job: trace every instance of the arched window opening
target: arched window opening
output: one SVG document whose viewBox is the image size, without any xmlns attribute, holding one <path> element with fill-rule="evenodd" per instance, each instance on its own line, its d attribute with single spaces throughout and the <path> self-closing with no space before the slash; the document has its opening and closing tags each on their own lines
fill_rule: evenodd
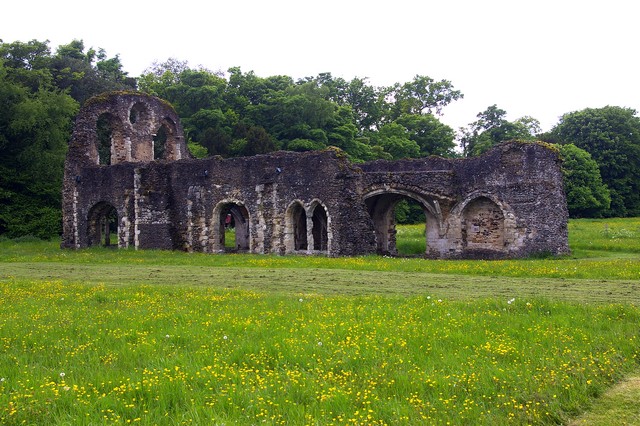
<svg viewBox="0 0 640 426">
<path fill-rule="evenodd" d="M 428 248 L 428 238 L 437 239 L 437 226 L 435 218 L 428 213 L 424 205 L 419 201 L 404 193 L 389 192 L 368 197 L 365 202 L 373 223 L 376 240 L 376 250 L 378 254 L 395 256 L 400 255 L 405 256 L 426 255 Z M 398 228 L 397 224 L 403 225 Z"/>
<path fill-rule="evenodd" d="M 103 114 L 98 119 L 96 123 L 97 138 L 98 144 L 97 148 L 98 154 L 98 163 L 101 165 L 111 165 L 112 145 L 113 132 L 112 119 L 109 114 Z"/>
<path fill-rule="evenodd" d="M 154 160 L 163 159 L 165 155 L 165 151 L 167 142 L 168 134 L 167 128 L 163 125 L 158 129 L 157 133 L 153 136 L 153 140 Z"/>
<path fill-rule="evenodd" d="M 312 225 L 313 247 L 315 251 L 328 251 L 328 226 L 327 213 L 323 205 L 317 204 L 314 209 L 312 216 Z"/>
<path fill-rule="evenodd" d="M 292 216 L 294 245 L 294 250 L 298 251 L 307 250 L 308 246 L 307 241 L 307 218 L 306 213 L 302 205 L 296 204 L 293 208 L 292 212 Z"/>
<path fill-rule="evenodd" d="M 97 204 L 89 211 L 88 220 L 88 246 L 118 247 L 118 216 L 117 211 L 110 203 L 102 202 Z"/>
<path fill-rule="evenodd" d="M 462 216 L 462 237 L 463 247 L 471 249 L 492 250 L 497 250 L 501 251 L 505 249 L 504 215 L 501 208 L 494 202 L 486 197 L 478 197 L 465 206 Z"/>
<path fill-rule="evenodd" d="M 176 124 L 169 118 L 164 118 L 156 132 L 153 136 L 153 156 L 154 160 L 176 160 L 180 159 L 180 151 L 177 146 L 178 145 L 178 141 L 176 137 L 177 131 Z"/>
<path fill-rule="evenodd" d="M 129 114 L 129 120 L 132 125 L 137 126 L 141 126 L 147 123 L 150 119 L 149 114 L 148 107 L 141 102 L 136 102 L 131 108 Z"/>
<path fill-rule="evenodd" d="M 307 226 L 307 216 L 304 207 L 300 201 L 294 201 L 286 210 L 284 245 L 286 253 L 291 253 L 299 251 L 308 251 Z"/>
<path fill-rule="evenodd" d="M 245 206 L 232 202 L 228 202 L 219 204 L 214 211 L 214 220 L 218 221 L 215 226 L 216 234 L 214 237 L 214 251 L 221 252 L 242 252 L 250 250 L 249 236 L 249 213 Z"/>
<path fill-rule="evenodd" d="M 105 113 L 100 115 L 96 121 L 96 139 L 98 158 L 97 163 L 101 165 L 109 165 L 116 164 L 123 161 L 126 161 L 129 155 L 128 149 L 125 143 L 123 134 L 122 122 L 115 116 L 109 113 Z"/>
</svg>

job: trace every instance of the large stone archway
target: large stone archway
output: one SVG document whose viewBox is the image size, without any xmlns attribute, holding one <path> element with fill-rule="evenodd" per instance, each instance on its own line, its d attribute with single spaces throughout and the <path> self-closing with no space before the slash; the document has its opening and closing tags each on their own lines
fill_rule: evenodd
<svg viewBox="0 0 640 426">
<path fill-rule="evenodd" d="M 398 255 L 396 244 L 396 223 L 394 214 L 396 205 L 403 199 L 410 199 L 420 204 L 425 215 L 425 230 L 426 254 L 436 250 L 443 233 L 442 227 L 443 221 L 438 201 L 429 195 L 419 193 L 412 189 L 385 187 L 371 190 L 363 196 L 366 207 L 373 223 L 376 240 L 376 253 L 383 255 Z"/>
</svg>

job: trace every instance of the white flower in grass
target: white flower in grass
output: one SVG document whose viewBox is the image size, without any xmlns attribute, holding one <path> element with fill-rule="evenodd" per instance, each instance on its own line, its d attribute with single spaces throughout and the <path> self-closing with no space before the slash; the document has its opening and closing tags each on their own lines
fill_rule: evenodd
<svg viewBox="0 0 640 426">
<path fill-rule="evenodd" d="M 164 337 L 168 339 L 169 337 L 170 339 L 170 335 L 168 334 Z"/>
<path fill-rule="evenodd" d="M 320 340 L 318 343 L 318 346 L 322 346 L 322 342 Z"/>
<path fill-rule="evenodd" d="M 299 302 L 303 302 L 303 298 L 301 298 L 300 297 Z"/>
<path fill-rule="evenodd" d="M 510 299 L 506 302 L 509 304 L 513 304 L 511 303 L 515 302 L 515 298 L 511 298 L 513 299 Z"/>
<path fill-rule="evenodd" d="M 5 381 L 6 380 L 3 376 L 1 379 L 0 377 L 0 383 Z"/>
<path fill-rule="evenodd" d="M 228 340 L 228 336 L 226 335 L 224 335 L 223 338 L 224 340 Z"/>
<path fill-rule="evenodd" d="M 60 377 L 64 379 L 65 375 L 65 374 L 66 373 L 62 372 L 58 375 L 60 375 Z"/>
</svg>

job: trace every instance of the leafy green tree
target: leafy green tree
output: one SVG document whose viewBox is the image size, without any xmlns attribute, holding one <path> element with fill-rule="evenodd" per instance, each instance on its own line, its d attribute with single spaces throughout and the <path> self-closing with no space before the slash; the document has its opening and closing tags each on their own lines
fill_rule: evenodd
<svg viewBox="0 0 640 426">
<path fill-rule="evenodd" d="M 240 156 L 250 156 L 268 153 L 276 150 L 276 145 L 274 141 L 264 128 L 260 126 L 245 126 L 244 123 L 239 123 L 234 133 L 234 142 L 236 146 L 234 154 Z"/>
<path fill-rule="evenodd" d="M 539 121 L 531 117 L 527 116 L 523 117 L 511 122 L 506 119 L 506 111 L 499 108 L 494 104 L 482 112 L 477 115 L 478 120 L 472 123 L 466 128 L 461 128 L 459 139 L 465 157 L 480 155 L 499 143 L 515 139 L 520 140 L 535 140 L 537 135 L 541 131 Z"/>
<path fill-rule="evenodd" d="M 180 77 L 183 71 L 189 69 L 188 61 L 181 61 L 175 58 L 169 58 L 163 62 L 156 61 L 139 76 L 137 80 L 139 90 L 154 96 L 169 100 L 169 96 L 167 92 L 167 88 L 177 85 L 180 81 Z"/>
<path fill-rule="evenodd" d="M 135 90 L 137 81 L 129 76 L 124 70 L 118 55 L 109 59 L 104 49 L 100 48 L 97 52 L 92 48 L 85 52 L 85 47 L 82 40 L 73 40 L 70 44 L 58 46 L 55 55 L 51 56 L 49 69 L 57 87 L 68 91 L 71 96 L 81 104 L 90 97 L 106 91 L 117 90 Z"/>
<path fill-rule="evenodd" d="M 194 158 L 203 159 L 201 158 L 206 158 L 208 155 L 208 149 L 196 142 L 189 141 L 187 145 L 189 151 Z"/>
<path fill-rule="evenodd" d="M 430 114 L 434 113 L 440 116 L 443 108 L 455 100 L 463 98 L 463 94 L 459 91 L 454 89 L 452 83 L 447 80 L 436 81 L 430 77 L 421 75 L 416 75 L 412 81 L 401 84 L 397 84 L 393 89 L 393 96 L 395 100 L 394 108 L 394 118 L 404 114 L 421 114 L 424 112 Z"/>
<path fill-rule="evenodd" d="M 233 154 L 230 146 L 233 141 L 233 130 L 239 120 L 239 115 L 228 106 L 226 99 L 228 88 L 228 82 L 219 73 L 215 73 L 203 68 L 193 69 L 189 67 L 187 63 L 170 57 L 167 61 L 160 63 L 154 63 L 138 80 L 140 90 L 167 100 L 173 105 L 181 119 L 185 131 L 185 135 L 188 143 L 195 143 L 207 149 L 209 155 L 217 155 L 228 156 Z"/>
<path fill-rule="evenodd" d="M 417 201 L 407 198 L 399 201 L 396 205 L 394 211 L 396 223 L 401 224 L 412 224 L 425 223 L 426 218 L 422 206 Z"/>
<path fill-rule="evenodd" d="M 419 154 L 420 157 L 435 155 L 446 157 L 451 157 L 455 155 L 454 132 L 452 128 L 440 122 L 436 117 L 431 114 L 402 114 L 395 122 L 407 129 L 409 139 L 415 142 L 420 147 Z"/>
<path fill-rule="evenodd" d="M 416 158 L 420 156 L 420 146 L 414 141 L 410 139 L 409 131 L 403 126 L 395 122 L 383 126 L 373 139 L 375 143 L 383 148 L 385 152 L 389 154 L 391 159 Z"/>
<path fill-rule="evenodd" d="M 274 76 L 266 78 L 259 77 L 252 71 L 244 74 L 239 67 L 233 67 L 228 70 L 229 74 L 228 88 L 227 92 L 226 101 L 231 108 L 242 116 L 244 116 L 248 107 L 269 103 L 273 96 L 284 91 L 289 88 L 294 86 L 293 80 L 289 77 L 285 76 Z"/>
<path fill-rule="evenodd" d="M 609 189 L 602 181 L 598 165 L 588 152 L 577 147 L 573 144 L 557 145 L 563 160 L 562 169 L 564 180 L 564 185 L 570 217 L 599 217 L 610 207 L 611 199 Z"/>
<path fill-rule="evenodd" d="M 32 40 L 26 43 L 18 41 L 11 43 L 0 43 L 0 58 L 3 62 L 7 80 L 17 83 L 26 88 L 32 91 L 36 91 L 41 87 L 50 87 L 53 83 L 53 77 L 50 70 L 51 58 L 50 50 L 48 46 L 48 42 L 41 42 L 36 40 Z"/>
<path fill-rule="evenodd" d="M 612 106 L 608 106 L 601 108 L 589 108 L 563 115 L 559 123 L 552 129 L 551 134 L 563 144 L 571 143 L 590 153 L 592 157 L 598 164 L 603 183 L 609 188 L 611 195 L 611 208 L 604 213 L 608 216 L 640 216 L 640 119 L 634 109 Z"/>
<path fill-rule="evenodd" d="M 424 155 L 453 155 L 453 131 L 426 111 L 435 110 L 439 112 L 448 102 L 461 96 L 447 81 L 436 82 L 426 77 L 417 76 L 411 84 L 396 85 L 392 88 L 375 88 L 364 79 L 356 78 L 349 82 L 326 73 L 294 82 L 289 76 L 276 76 L 263 78 L 235 67 L 228 69 L 228 79 L 206 70 L 191 70 L 185 62 L 170 60 L 149 69 L 139 80 L 140 90 L 168 99 L 175 107 L 182 120 L 188 139 L 205 147 L 211 155 L 233 156 L 267 152 L 280 148 L 297 151 L 314 150 L 334 146 L 341 148 L 355 161 L 365 161 L 380 158 L 400 158 Z M 406 113 L 394 116 L 391 100 L 401 92 L 406 105 L 412 105 Z"/>
<path fill-rule="evenodd" d="M 78 109 L 78 104 L 67 94 L 54 87 L 50 72 L 44 67 L 46 51 L 39 49 L 29 57 L 32 63 L 39 62 L 41 67 L 30 68 L 29 62 L 17 62 L 10 60 L 16 57 L 15 44 L 0 46 L 0 105 L 4 105 L 0 111 L 0 233 L 11 238 L 24 235 L 33 235 L 45 239 L 61 232 L 61 213 L 60 202 L 63 167 L 72 120 Z M 31 47 L 42 47 L 42 43 L 30 42 Z"/>
<path fill-rule="evenodd" d="M 109 59 L 103 49 L 85 51 L 84 43 L 80 40 L 59 46 L 53 55 L 46 41 L 32 40 L 28 42 L 0 43 L 0 140 L 0 233 L 9 237 L 15 237 L 28 234 L 44 238 L 59 234 L 61 230 L 61 211 L 60 204 L 63 168 L 72 120 L 79 108 L 79 104 L 89 97 L 107 90 L 135 89 L 135 80 L 128 77 L 117 55 Z"/>
<path fill-rule="evenodd" d="M 321 73 L 316 78 L 305 78 L 301 84 L 312 82 L 325 89 L 327 95 L 326 99 L 336 103 L 342 107 L 350 107 L 353 115 L 353 122 L 357 129 L 359 136 L 370 130 L 379 128 L 381 126 L 384 112 L 387 108 L 386 103 L 384 89 L 377 88 L 372 86 L 368 83 L 366 78 L 355 77 L 349 82 L 341 78 L 335 78 L 329 73 Z"/>
</svg>

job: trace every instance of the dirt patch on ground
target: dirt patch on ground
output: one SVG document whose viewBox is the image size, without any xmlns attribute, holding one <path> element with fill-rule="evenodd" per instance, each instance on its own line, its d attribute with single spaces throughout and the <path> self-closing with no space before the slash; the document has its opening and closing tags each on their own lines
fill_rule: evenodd
<svg viewBox="0 0 640 426">
<path fill-rule="evenodd" d="M 569 426 L 581 426 L 585 425 L 594 426 L 603 426 L 624 425 L 629 426 L 636 425 L 640 426 L 640 375 L 635 375 L 625 379 L 611 388 L 597 400 L 595 401 L 591 410 L 569 423 Z"/>
</svg>

